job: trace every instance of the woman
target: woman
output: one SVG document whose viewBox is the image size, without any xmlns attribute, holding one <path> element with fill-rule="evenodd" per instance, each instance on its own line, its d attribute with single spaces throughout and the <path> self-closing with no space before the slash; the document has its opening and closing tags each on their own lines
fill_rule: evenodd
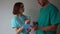
<svg viewBox="0 0 60 34">
<path fill-rule="evenodd" d="M 11 27 L 13 28 L 16 33 L 17 34 L 29 34 L 29 31 L 31 30 L 26 31 L 24 28 L 25 20 L 29 19 L 26 17 L 28 16 L 23 15 L 24 9 L 24 4 L 22 2 L 18 2 L 16 3 L 15 4 L 13 10 L 13 14 L 15 15 L 12 19 Z"/>
</svg>

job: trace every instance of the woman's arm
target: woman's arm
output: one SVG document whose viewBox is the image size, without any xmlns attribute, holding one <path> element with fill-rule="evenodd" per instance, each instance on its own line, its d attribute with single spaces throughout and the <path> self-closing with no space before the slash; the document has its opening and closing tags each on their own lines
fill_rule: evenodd
<svg viewBox="0 0 60 34">
<path fill-rule="evenodd" d="M 23 27 L 19 28 L 15 28 L 14 31 L 17 33 L 15 34 L 19 34 L 19 31 L 20 33 L 23 29 Z"/>
</svg>

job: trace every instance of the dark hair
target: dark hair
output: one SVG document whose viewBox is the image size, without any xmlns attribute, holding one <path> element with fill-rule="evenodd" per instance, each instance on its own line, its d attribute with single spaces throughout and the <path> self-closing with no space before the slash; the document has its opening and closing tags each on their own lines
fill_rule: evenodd
<svg viewBox="0 0 60 34">
<path fill-rule="evenodd" d="M 24 3 L 20 2 L 19 2 L 15 3 L 15 4 L 13 8 L 13 14 L 16 15 L 20 12 L 19 11 L 20 6 Z"/>
</svg>

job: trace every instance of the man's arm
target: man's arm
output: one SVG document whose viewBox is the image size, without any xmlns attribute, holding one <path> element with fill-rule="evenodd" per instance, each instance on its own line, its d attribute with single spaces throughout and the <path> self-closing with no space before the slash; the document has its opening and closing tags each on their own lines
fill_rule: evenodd
<svg viewBox="0 0 60 34">
<path fill-rule="evenodd" d="M 43 27 L 39 27 L 36 29 L 41 30 L 50 31 L 54 31 L 57 27 L 59 25 L 50 25 L 52 26 Z"/>
<path fill-rule="evenodd" d="M 36 26 L 33 28 L 34 32 L 35 30 L 39 30 L 50 31 L 55 31 L 57 29 L 58 25 L 58 24 L 49 26 L 45 27 L 42 27 Z"/>
</svg>

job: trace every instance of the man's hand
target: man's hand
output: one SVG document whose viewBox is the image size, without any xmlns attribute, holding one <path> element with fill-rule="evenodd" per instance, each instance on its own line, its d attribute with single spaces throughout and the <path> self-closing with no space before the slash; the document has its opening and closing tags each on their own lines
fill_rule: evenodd
<svg viewBox="0 0 60 34">
<path fill-rule="evenodd" d="M 39 23 L 34 21 L 33 21 L 33 25 L 37 26 L 36 25 Z"/>
<path fill-rule="evenodd" d="M 36 26 L 35 26 L 33 27 L 33 31 L 35 31 L 39 28 Z"/>
</svg>

